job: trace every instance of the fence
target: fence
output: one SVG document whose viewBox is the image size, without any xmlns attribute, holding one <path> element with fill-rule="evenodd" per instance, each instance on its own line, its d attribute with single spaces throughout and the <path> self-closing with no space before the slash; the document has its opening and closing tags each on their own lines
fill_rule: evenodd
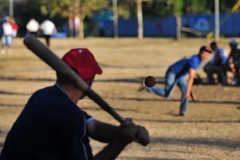
<svg viewBox="0 0 240 160">
<path fill-rule="evenodd" d="M 158 18 L 144 19 L 143 24 L 144 22 L 144 37 L 176 37 L 176 19 L 173 15 L 168 17 L 162 17 Z M 201 33 L 200 37 L 201 36 L 204 36 L 211 31 L 214 31 L 215 25 L 214 19 L 214 15 L 185 15 L 181 17 L 182 19 L 182 27 L 187 27 L 195 30 Z M 232 15 L 224 14 L 220 14 L 220 21 L 225 21 L 220 28 L 220 32 L 221 36 L 228 37 L 236 37 L 240 36 L 240 14 L 230 14 Z M 118 24 L 118 37 L 137 37 L 137 30 L 138 26 L 137 19 L 123 20 L 119 19 Z M 104 33 L 104 36 L 109 37 L 114 37 L 114 32 L 113 21 L 109 20 L 99 21 L 101 24 L 100 30 Z M 191 34 L 186 33 L 185 36 L 199 36 L 199 35 L 193 33 Z"/>
</svg>

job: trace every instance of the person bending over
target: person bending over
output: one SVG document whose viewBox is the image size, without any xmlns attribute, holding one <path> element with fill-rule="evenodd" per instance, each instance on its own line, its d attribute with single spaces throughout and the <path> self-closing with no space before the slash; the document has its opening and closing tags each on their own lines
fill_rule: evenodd
<svg viewBox="0 0 240 160">
<path fill-rule="evenodd" d="M 182 59 L 171 65 L 166 72 L 165 77 L 165 88 L 159 88 L 155 86 L 153 87 L 149 87 L 145 86 L 146 91 L 150 93 L 165 97 L 170 98 L 177 84 L 180 89 L 182 94 L 181 97 L 181 102 L 179 114 L 180 116 L 184 116 L 186 114 L 189 101 L 192 97 L 191 92 L 193 81 L 194 81 L 195 71 L 201 63 L 202 61 L 206 60 L 211 52 L 210 48 L 206 46 L 202 46 L 199 51 L 199 53 Z"/>
</svg>

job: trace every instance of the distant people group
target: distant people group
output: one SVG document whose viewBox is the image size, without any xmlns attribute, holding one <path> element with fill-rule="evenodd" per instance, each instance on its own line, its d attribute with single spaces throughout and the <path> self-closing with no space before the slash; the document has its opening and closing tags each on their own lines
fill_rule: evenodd
<svg viewBox="0 0 240 160">
<path fill-rule="evenodd" d="M 31 34 L 37 36 L 39 29 L 39 23 L 33 18 L 31 18 L 29 22 L 28 22 L 26 26 L 27 32 L 27 34 Z"/>
<path fill-rule="evenodd" d="M 6 52 L 10 54 L 12 53 L 12 42 L 14 37 L 16 37 L 18 29 L 18 26 L 13 17 L 5 16 L 3 19 L 2 23 L 0 25 L 0 33 L 2 44 L 0 54 L 5 54 Z"/>
<path fill-rule="evenodd" d="M 2 42 L 0 53 L 1 54 L 9 53 L 10 55 L 12 52 L 12 48 L 13 38 L 17 37 L 17 35 L 19 27 L 14 18 L 10 16 L 4 16 L 4 17 L 0 24 L 0 30 L 1 44 Z M 49 48 L 50 46 L 50 40 L 53 33 L 57 34 L 57 30 L 53 22 L 48 19 L 45 19 L 41 24 L 33 18 L 31 18 L 29 22 L 26 25 L 27 34 L 32 34 L 36 36 L 41 36 L 41 35 L 45 38 L 46 44 Z"/>
<path fill-rule="evenodd" d="M 50 47 L 50 39 L 52 34 L 55 33 L 56 35 L 57 31 L 56 28 L 53 22 L 47 19 L 40 25 L 40 29 L 42 30 L 47 46 Z"/>
<path fill-rule="evenodd" d="M 40 36 L 41 35 L 41 31 L 45 39 L 46 43 L 47 46 L 50 47 L 50 40 L 53 33 L 57 34 L 57 31 L 55 26 L 53 22 L 48 19 L 45 19 L 39 26 L 39 24 L 34 18 L 30 18 L 32 19 L 27 23 L 26 27 L 27 31 L 28 34 L 32 34 L 36 36 Z"/>
<path fill-rule="evenodd" d="M 240 70 L 240 50 L 237 48 L 238 44 L 235 40 L 231 40 L 229 43 L 230 49 L 230 53 L 228 54 L 225 49 L 221 48 L 219 48 L 216 42 L 209 43 L 213 52 L 213 54 L 212 58 L 209 63 L 206 64 L 204 68 L 204 70 L 207 75 L 207 83 L 212 84 L 216 84 L 214 83 L 220 84 L 227 85 L 229 84 L 228 82 L 227 72 L 231 72 L 233 76 L 233 79 L 231 83 L 230 84 L 233 85 L 238 85 L 240 82 L 238 82 Z M 214 74 L 218 75 L 217 76 L 217 82 L 215 82 L 214 78 Z"/>
</svg>

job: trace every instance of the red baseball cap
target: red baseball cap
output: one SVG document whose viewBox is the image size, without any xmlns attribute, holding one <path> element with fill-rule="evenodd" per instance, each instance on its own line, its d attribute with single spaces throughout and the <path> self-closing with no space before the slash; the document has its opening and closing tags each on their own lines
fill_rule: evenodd
<svg viewBox="0 0 240 160">
<path fill-rule="evenodd" d="M 84 80 L 88 80 L 94 78 L 95 75 L 98 74 L 102 74 L 102 70 L 101 68 L 96 61 L 93 54 L 86 48 L 75 48 L 77 49 L 72 49 L 63 56 L 62 60 L 69 66 L 78 71 L 78 75 Z"/>
</svg>

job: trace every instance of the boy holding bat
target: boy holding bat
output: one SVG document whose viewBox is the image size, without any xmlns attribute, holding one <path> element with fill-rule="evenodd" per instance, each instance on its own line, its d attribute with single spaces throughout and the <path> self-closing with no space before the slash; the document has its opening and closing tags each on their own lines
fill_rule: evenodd
<svg viewBox="0 0 240 160">
<path fill-rule="evenodd" d="M 86 160 L 90 159 L 109 160 L 115 159 L 127 145 L 134 141 L 135 141 L 145 146 L 149 143 L 149 137 L 148 132 L 144 127 L 135 125 L 131 119 L 125 119 L 123 123 L 119 126 L 115 126 L 101 122 L 95 119 L 82 110 L 76 105 L 79 100 L 84 98 L 85 94 L 73 85 L 61 75 L 57 72 L 57 81 L 55 85 L 36 91 L 31 97 L 20 115 L 15 122 L 7 136 L 2 152 L 0 156 L 0 160 L 29 159 L 60 160 L 58 159 L 69 160 Z M 66 53 L 62 59 L 70 67 L 90 86 L 92 85 L 96 74 L 101 74 L 102 70 L 91 53 L 88 49 L 79 49 L 73 49 Z M 89 137 L 108 144 L 104 149 L 94 156 L 92 155 L 92 151 L 89 142 Z"/>
</svg>

